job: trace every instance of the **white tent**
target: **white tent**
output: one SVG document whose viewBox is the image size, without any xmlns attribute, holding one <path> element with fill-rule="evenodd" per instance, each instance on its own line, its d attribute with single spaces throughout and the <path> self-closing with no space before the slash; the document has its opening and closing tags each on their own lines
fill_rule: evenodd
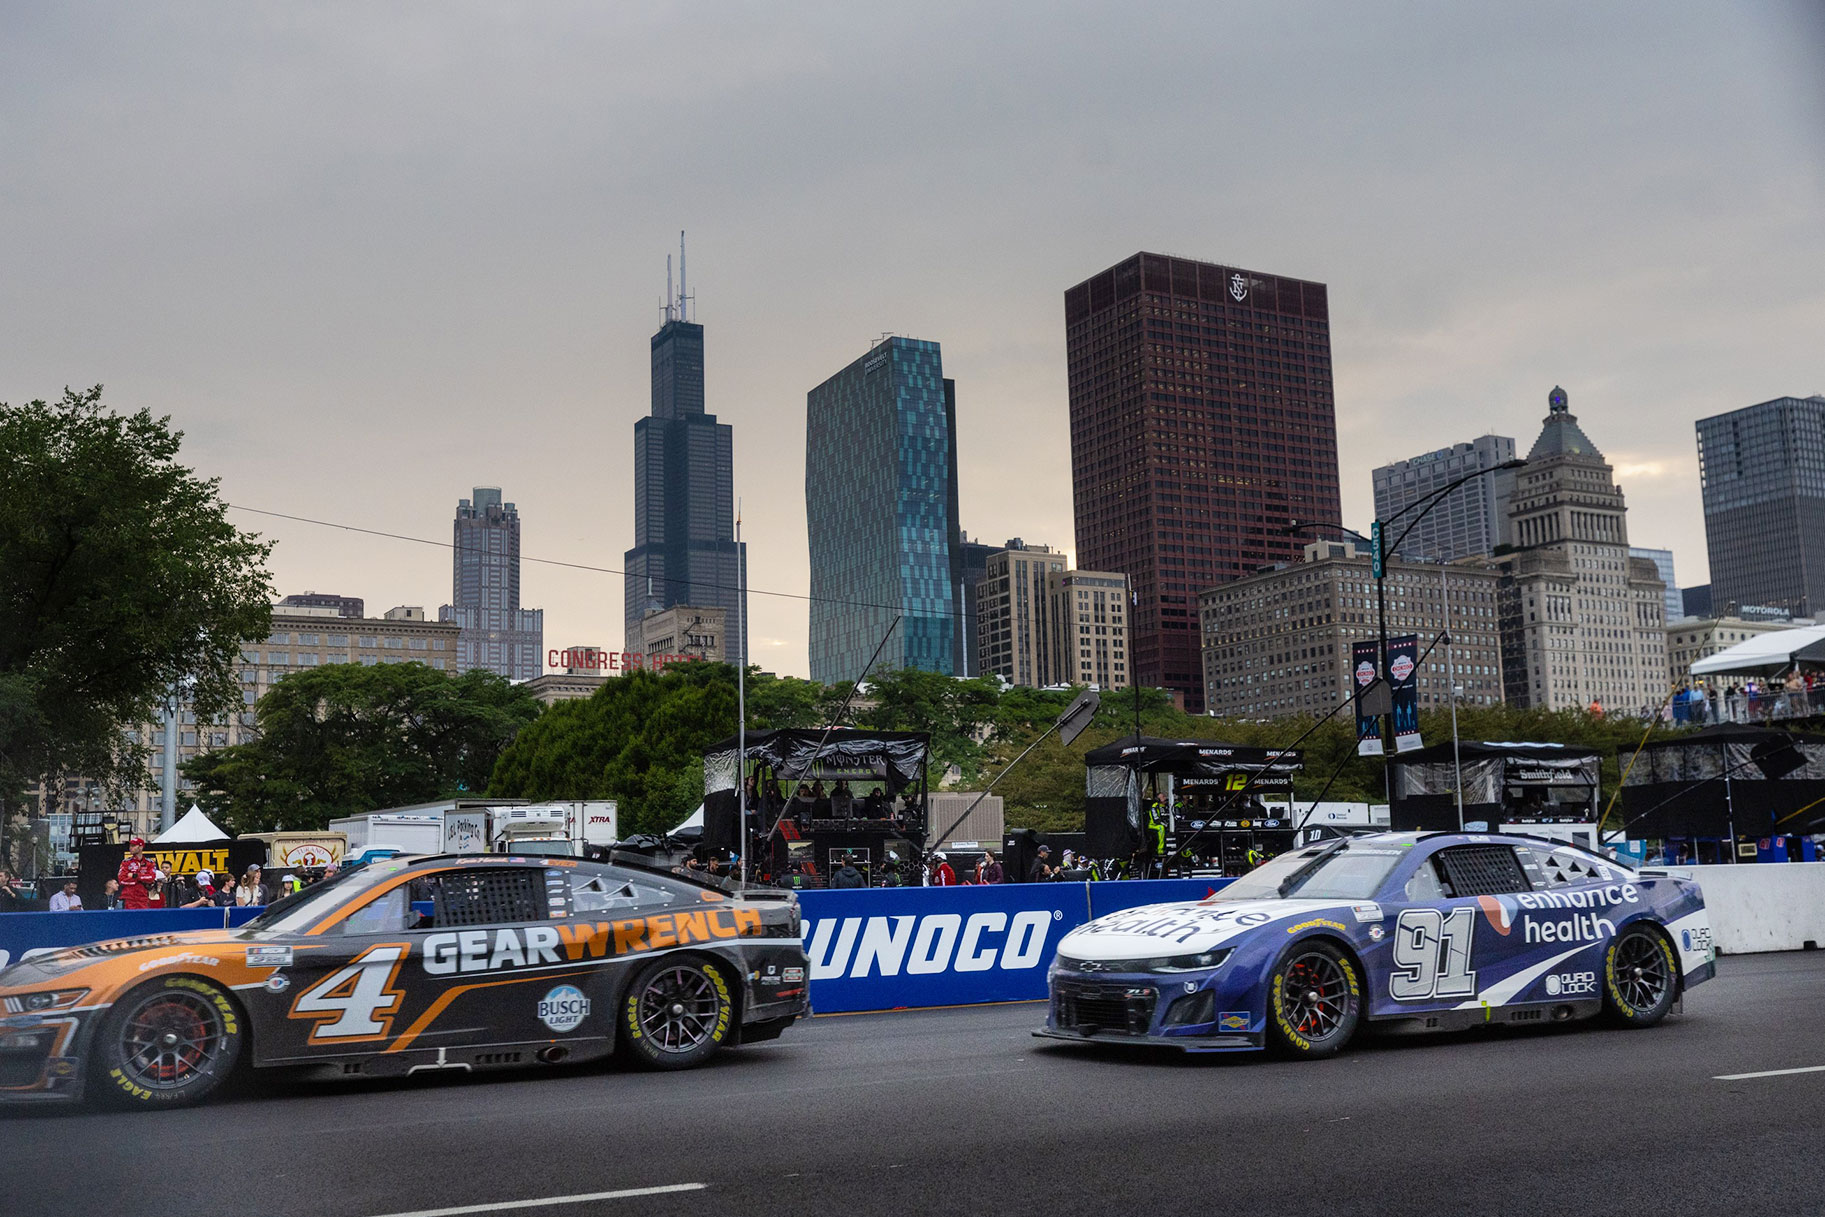
<svg viewBox="0 0 1825 1217">
<path fill-rule="evenodd" d="M 170 828 L 153 839 L 152 844 L 178 844 L 226 840 L 229 835 L 216 826 L 194 803 L 189 811 Z"/>
<path fill-rule="evenodd" d="M 1825 626 L 1802 626 L 1760 634 L 1693 663 L 1690 670 L 1693 676 L 1771 674 L 1784 671 L 1801 662 L 1825 665 Z"/>
</svg>

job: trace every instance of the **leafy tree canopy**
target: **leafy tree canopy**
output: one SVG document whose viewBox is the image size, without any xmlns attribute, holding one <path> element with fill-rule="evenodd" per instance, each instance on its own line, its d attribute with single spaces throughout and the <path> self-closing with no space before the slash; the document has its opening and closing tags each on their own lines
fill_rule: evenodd
<svg viewBox="0 0 1825 1217">
<path fill-rule="evenodd" d="M 294 673 L 275 683 L 257 705 L 259 736 L 255 740 L 199 756 L 185 765 L 185 773 L 197 786 L 197 801 L 221 823 L 237 832 L 322 828 L 335 817 L 485 790 L 498 758 L 518 734 L 539 717 L 540 705 L 528 691 L 491 672 L 474 670 L 455 677 L 420 663 L 370 665 L 336 664 Z"/>
<path fill-rule="evenodd" d="M 616 799 L 623 833 L 669 830 L 689 815 L 703 800 L 703 757 L 708 748 L 733 733 L 737 706 L 736 673 L 730 665 L 696 662 L 671 665 L 659 673 L 637 670 L 611 680 L 588 699 L 560 702 L 529 727 L 501 754 L 487 787 L 490 795 L 545 800 Z M 763 704 L 787 718 L 811 713 L 803 691 L 778 687 L 784 682 L 760 681 Z"/>
<path fill-rule="evenodd" d="M 79 772 L 118 792 L 145 784 L 146 745 L 125 741 L 123 731 L 155 717 L 172 687 L 185 680 L 200 721 L 210 721 L 242 705 L 235 667 L 241 642 L 269 631 L 271 582 L 264 564 L 272 545 L 229 524 L 217 479 L 203 479 L 177 459 L 183 435 L 146 411 L 118 414 L 103 405 L 100 386 L 47 403 L 38 399 L 17 408 L 0 402 L 0 801 L 42 776 Z"/>
</svg>

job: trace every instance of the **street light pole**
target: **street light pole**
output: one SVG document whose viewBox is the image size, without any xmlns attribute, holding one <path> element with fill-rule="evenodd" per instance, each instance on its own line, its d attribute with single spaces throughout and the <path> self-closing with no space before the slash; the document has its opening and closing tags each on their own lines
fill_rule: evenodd
<svg viewBox="0 0 1825 1217">
<path fill-rule="evenodd" d="M 1524 459 L 1517 458 L 1498 465 L 1477 469 L 1428 494 L 1385 520 L 1378 519 L 1373 523 L 1370 539 L 1373 568 L 1377 591 L 1379 671 L 1383 684 L 1390 686 L 1385 578 L 1388 561 L 1419 522 L 1451 492 L 1477 478 L 1495 472 L 1519 468 L 1527 464 Z M 1304 528 L 1335 528 L 1362 539 L 1361 534 L 1337 524 L 1294 521 L 1280 530 L 1285 535 Z M 1385 541 L 1388 526 L 1417 509 L 1417 514 L 1390 546 Z"/>
</svg>

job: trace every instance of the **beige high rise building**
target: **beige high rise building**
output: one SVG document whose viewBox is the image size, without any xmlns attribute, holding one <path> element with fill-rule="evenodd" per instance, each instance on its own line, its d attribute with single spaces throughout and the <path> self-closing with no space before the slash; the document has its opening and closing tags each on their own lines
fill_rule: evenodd
<svg viewBox="0 0 1825 1217">
<path fill-rule="evenodd" d="M 726 658 L 728 611 L 720 607 L 706 607 L 678 604 L 644 616 L 638 625 L 642 653 L 647 656 L 687 656 L 722 663 Z"/>
<path fill-rule="evenodd" d="M 983 675 L 997 674 L 1015 685 L 1040 687 L 1054 682 L 1050 674 L 1052 655 L 1050 628 L 1048 576 L 1067 570 L 1066 555 L 1046 545 L 1027 545 L 1017 539 L 987 558 L 985 577 L 978 583 L 977 619 L 979 670 Z"/>
<path fill-rule="evenodd" d="M 1104 691 L 1129 687 L 1127 578 L 1116 572 L 1067 570 L 1047 573 L 1047 586 L 1052 656 L 1047 675 L 1051 684 L 1095 685 Z"/>
<path fill-rule="evenodd" d="M 1565 390 L 1555 387 L 1549 396 L 1549 414 L 1523 468 L 1516 470 L 1507 491 L 1505 536 L 1513 546 L 1491 561 L 1502 574 L 1501 616 L 1504 682 L 1509 702 L 1519 706 L 1565 709 L 1601 704 L 1606 710 L 1631 711 L 1656 707 L 1668 693 L 1664 587 L 1653 560 L 1630 557 L 1624 496 L 1615 484 L 1612 469 L 1570 414 Z"/>
<path fill-rule="evenodd" d="M 1351 694 L 1352 644 L 1379 638 L 1377 599 L 1369 555 L 1350 544 L 1324 541 L 1307 545 L 1302 563 L 1282 565 L 1205 591 L 1198 598 L 1207 710 L 1220 717 L 1259 718 L 1326 714 Z M 1452 685 L 1461 690 L 1460 705 L 1493 705 L 1502 701 L 1501 652 L 1497 612 L 1498 575 L 1473 558 L 1445 565 L 1389 561 L 1386 572 L 1387 626 L 1390 637 L 1418 634 L 1423 660 L 1415 680 L 1420 707 L 1449 706 Z M 1451 646 L 1432 644 L 1448 628 Z"/>
</svg>

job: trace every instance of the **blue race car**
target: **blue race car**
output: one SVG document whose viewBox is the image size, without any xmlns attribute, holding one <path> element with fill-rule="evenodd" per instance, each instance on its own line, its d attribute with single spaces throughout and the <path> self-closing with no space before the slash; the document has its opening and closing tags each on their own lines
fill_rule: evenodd
<svg viewBox="0 0 1825 1217">
<path fill-rule="evenodd" d="M 1664 1017 L 1686 987 L 1711 978 L 1716 970 L 1709 921 L 1698 884 L 1660 872 L 1634 869 L 1563 842 L 1509 834 L 1383 833 L 1328 840 L 1277 857 L 1203 901 L 1134 907 L 1091 921 L 1063 937 L 1049 973 L 1050 1012 L 1040 1036 L 1069 1040 L 1152 1044 L 1199 1052 L 1274 1048 L 1293 1056 L 1320 1057 L 1338 1052 L 1365 1022 L 1396 1032 L 1448 1031 L 1483 1024 L 1530 1024 L 1605 1016 L 1622 1026 L 1649 1026 Z"/>
</svg>

